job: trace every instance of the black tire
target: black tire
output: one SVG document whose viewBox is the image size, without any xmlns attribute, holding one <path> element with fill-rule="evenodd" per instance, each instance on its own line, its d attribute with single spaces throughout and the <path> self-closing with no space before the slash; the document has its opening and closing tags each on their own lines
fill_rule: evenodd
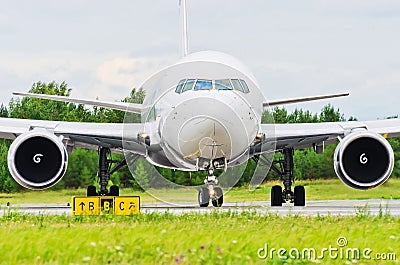
<svg viewBox="0 0 400 265">
<path fill-rule="evenodd" d="M 282 195 L 282 187 L 278 185 L 276 185 L 272 187 L 271 192 L 271 206 L 282 206 L 282 200 L 283 202 Z"/>
<path fill-rule="evenodd" d="M 216 197 L 212 199 L 212 205 L 215 207 L 221 207 L 223 203 L 223 192 L 221 188 L 220 187 L 216 187 L 215 189 L 214 187 L 215 195 Z"/>
<path fill-rule="evenodd" d="M 294 206 L 305 206 L 305 190 L 304 186 L 298 186 L 294 187 Z"/>
<path fill-rule="evenodd" d="M 87 196 L 97 196 L 96 187 L 94 186 L 88 186 L 87 189 Z"/>
<path fill-rule="evenodd" d="M 198 200 L 200 208 L 201 207 L 208 207 L 209 203 L 210 197 L 209 193 L 208 188 L 204 187 L 200 187 L 198 195 Z"/>
<path fill-rule="evenodd" d="M 109 195 L 112 196 L 119 196 L 119 187 L 115 185 L 113 185 L 110 187 L 110 191 Z"/>
</svg>

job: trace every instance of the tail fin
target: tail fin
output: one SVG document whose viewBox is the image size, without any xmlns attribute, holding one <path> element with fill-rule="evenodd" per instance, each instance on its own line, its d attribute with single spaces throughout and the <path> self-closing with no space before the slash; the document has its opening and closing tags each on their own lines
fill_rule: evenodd
<svg viewBox="0 0 400 265">
<path fill-rule="evenodd" d="M 187 24 L 187 15 L 186 4 L 186 0 L 179 0 L 180 12 L 180 20 L 182 32 L 182 53 L 183 57 L 187 56 L 188 52 L 188 43 Z"/>
</svg>

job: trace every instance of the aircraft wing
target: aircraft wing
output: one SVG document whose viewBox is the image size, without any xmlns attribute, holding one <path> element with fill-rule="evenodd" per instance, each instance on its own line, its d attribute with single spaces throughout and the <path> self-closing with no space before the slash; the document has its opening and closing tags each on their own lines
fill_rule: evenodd
<svg viewBox="0 0 400 265">
<path fill-rule="evenodd" d="M 82 104 L 100 107 L 117 110 L 124 111 L 141 114 L 144 107 L 140 104 L 138 104 L 123 102 L 111 102 L 107 101 L 93 100 L 74 98 L 62 96 L 42 94 L 31 93 L 21 92 L 14 92 L 13 95 L 24 96 L 34 98 L 50 100 L 63 102 L 72 103 Z"/>
<path fill-rule="evenodd" d="M 143 124 L 101 123 L 67 122 L 20 119 L 4 118 L 0 118 L 0 138 L 9 139 L 13 140 L 20 135 L 34 129 L 43 129 L 58 136 L 63 136 L 65 142 L 67 142 L 67 146 L 75 146 L 84 148 L 97 150 L 99 146 L 108 147 L 114 152 L 118 153 L 122 153 L 124 147 L 134 153 L 143 155 L 146 151 L 145 147 L 138 141 L 137 135 L 143 131 Z M 125 141 L 125 145 L 123 145 L 123 141 Z"/>
<path fill-rule="evenodd" d="M 295 98 L 290 99 L 272 100 L 263 103 L 263 107 L 268 107 L 280 105 L 284 105 L 298 103 L 306 102 L 310 101 L 314 101 L 324 99 L 328 99 L 340 97 L 344 97 L 349 96 L 349 93 L 339 93 L 341 94 L 336 94 L 324 95 L 307 97 Z"/>
<path fill-rule="evenodd" d="M 400 119 L 385 119 L 387 120 L 366 121 L 338 122 L 287 124 L 277 124 L 273 125 L 269 124 L 262 124 L 261 129 L 266 136 L 264 141 L 262 150 L 266 150 L 270 144 L 276 144 L 276 149 L 291 148 L 299 149 L 309 147 L 320 144 L 323 142 L 327 144 L 337 142 L 338 137 L 343 137 L 352 132 L 358 129 L 361 129 L 382 135 L 386 138 L 395 137 L 400 137 Z"/>
</svg>

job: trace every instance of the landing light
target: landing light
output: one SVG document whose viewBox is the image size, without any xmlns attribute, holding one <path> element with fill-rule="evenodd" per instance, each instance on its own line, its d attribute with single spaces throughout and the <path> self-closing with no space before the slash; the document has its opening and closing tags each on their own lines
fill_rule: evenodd
<svg viewBox="0 0 400 265">
<path fill-rule="evenodd" d="M 149 146 L 150 146 L 150 136 L 148 134 L 144 133 L 139 133 L 138 136 L 138 140 L 143 143 L 144 143 Z"/>
<path fill-rule="evenodd" d="M 256 139 L 262 141 L 260 140 L 264 140 L 265 136 L 265 134 L 263 133 L 259 133 L 256 135 Z"/>
<path fill-rule="evenodd" d="M 149 137 L 149 135 L 145 133 L 140 133 L 139 136 L 140 138 L 144 139 Z"/>
</svg>

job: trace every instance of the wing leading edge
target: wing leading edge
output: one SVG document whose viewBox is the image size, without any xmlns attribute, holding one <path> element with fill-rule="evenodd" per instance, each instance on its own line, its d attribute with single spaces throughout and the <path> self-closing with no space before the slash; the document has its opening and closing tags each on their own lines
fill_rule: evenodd
<svg viewBox="0 0 400 265">
<path fill-rule="evenodd" d="M 143 109 L 142 105 L 138 104 L 123 102 L 113 102 L 97 100 L 91 100 L 74 98 L 61 96 L 41 94 L 30 93 L 20 92 L 13 92 L 14 95 L 31 97 L 32 98 L 36 98 L 50 100 L 72 103 L 82 104 L 94 106 L 101 107 L 128 112 L 141 114 Z"/>
<path fill-rule="evenodd" d="M 306 97 L 287 99 L 277 100 L 273 100 L 266 102 L 263 103 L 263 107 L 273 106 L 289 104 L 298 103 L 304 102 L 313 101 L 324 99 L 328 99 L 332 98 L 349 96 L 349 93 L 342 93 L 338 94 L 325 95 L 317 96 Z"/>
<path fill-rule="evenodd" d="M 67 122 L 37 120 L 17 119 L 7 118 L 0 118 L 0 138 L 10 139 L 14 140 L 20 135 L 35 129 L 43 129 L 58 136 L 62 136 L 69 146 L 75 146 L 84 148 L 97 150 L 99 146 L 110 148 L 112 150 L 117 153 L 122 153 L 125 149 L 134 153 L 143 155 L 146 151 L 145 147 L 138 141 L 137 136 L 139 133 L 143 132 L 143 124 L 101 123 Z"/>
</svg>

